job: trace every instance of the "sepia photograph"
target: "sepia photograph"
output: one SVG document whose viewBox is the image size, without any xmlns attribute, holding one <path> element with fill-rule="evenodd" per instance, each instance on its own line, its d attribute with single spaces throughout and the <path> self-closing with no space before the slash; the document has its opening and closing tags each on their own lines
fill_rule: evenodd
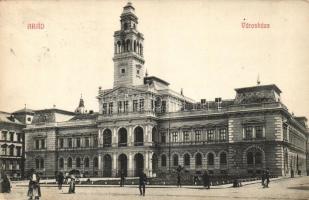
<svg viewBox="0 0 309 200">
<path fill-rule="evenodd" d="M 198 200 L 202 199 L 299 200 L 309 199 L 309 28 L 309 1 L 271 0 L 260 1 L 226 0 L 50 0 L 42 1 L 0 0 L 0 200 L 51 200 L 55 199 L 68 200 L 114 200 L 153 199 L 157 200 L 186 199 Z"/>
</svg>

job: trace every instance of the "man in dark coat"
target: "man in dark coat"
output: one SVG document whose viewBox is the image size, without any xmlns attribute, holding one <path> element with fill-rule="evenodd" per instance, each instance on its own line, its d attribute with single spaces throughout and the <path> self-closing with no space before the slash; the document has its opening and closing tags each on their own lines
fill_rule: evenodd
<svg viewBox="0 0 309 200">
<path fill-rule="evenodd" d="M 177 174 L 177 187 L 181 187 L 181 173 L 182 167 L 179 165 L 176 170 Z"/>
<path fill-rule="evenodd" d="M 57 176 L 58 189 L 61 190 L 62 188 L 62 186 L 64 182 L 64 176 L 62 172 L 59 172 Z"/>
<path fill-rule="evenodd" d="M 147 177 L 145 173 L 141 172 L 139 178 L 139 187 L 140 195 L 145 196 L 145 186 L 147 181 Z"/>
<path fill-rule="evenodd" d="M 203 179 L 204 187 L 207 187 L 207 189 L 210 189 L 210 177 L 207 171 L 205 171 L 203 175 Z"/>
<path fill-rule="evenodd" d="M 120 187 L 123 187 L 124 185 L 125 179 L 125 175 L 124 170 L 121 170 L 120 179 Z"/>
<path fill-rule="evenodd" d="M 268 187 L 270 180 L 270 173 L 268 167 L 265 172 L 265 182 L 266 180 L 265 187 L 269 188 Z"/>
</svg>

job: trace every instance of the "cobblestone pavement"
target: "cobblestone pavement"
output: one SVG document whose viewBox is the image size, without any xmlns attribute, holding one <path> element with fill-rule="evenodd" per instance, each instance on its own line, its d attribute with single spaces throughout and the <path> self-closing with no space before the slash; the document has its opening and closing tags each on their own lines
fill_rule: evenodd
<svg viewBox="0 0 309 200">
<path fill-rule="evenodd" d="M 213 187 L 209 190 L 199 187 L 184 187 L 180 188 L 172 187 L 148 186 L 145 197 L 140 196 L 136 186 L 127 186 L 122 188 L 114 186 L 91 186 L 86 187 L 84 186 L 76 187 L 76 194 L 67 194 L 68 187 L 64 187 L 63 191 L 59 190 L 54 186 L 48 185 L 50 186 L 42 185 L 41 189 L 42 191 L 42 200 L 102 200 L 119 200 L 123 199 L 127 200 L 136 199 L 171 200 L 176 199 L 208 199 L 214 199 L 218 200 L 223 199 L 233 199 L 238 200 L 249 199 L 262 200 L 266 199 L 277 200 L 288 200 L 292 199 L 299 200 L 309 200 L 309 177 L 299 177 L 294 179 L 286 178 L 271 181 L 269 188 L 262 188 L 259 182 L 246 183 L 243 187 L 237 188 L 233 188 L 229 185 L 219 186 Z M 27 200 L 26 194 L 27 188 L 24 181 L 23 184 L 19 183 L 13 183 L 12 193 L 8 194 L 0 194 L 0 200 Z"/>
</svg>

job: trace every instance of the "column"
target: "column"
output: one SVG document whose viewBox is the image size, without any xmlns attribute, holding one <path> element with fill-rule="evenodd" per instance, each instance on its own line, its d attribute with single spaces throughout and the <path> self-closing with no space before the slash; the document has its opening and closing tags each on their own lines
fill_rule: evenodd
<svg viewBox="0 0 309 200">
<path fill-rule="evenodd" d="M 116 127 L 113 128 L 112 137 L 112 146 L 115 147 L 118 145 L 118 139 L 116 131 L 117 131 L 116 128 Z"/>
<path fill-rule="evenodd" d="M 148 166 L 149 162 L 148 152 L 145 152 L 144 156 L 145 154 L 144 166 L 145 166 L 144 170 L 147 176 L 149 176 L 149 170 Z"/>
<path fill-rule="evenodd" d="M 113 157 L 112 168 L 112 176 L 115 177 L 117 173 L 117 153 L 113 153 Z"/>
<path fill-rule="evenodd" d="M 133 159 L 132 152 L 129 152 L 129 157 L 128 162 L 129 160 L 128 167 L 128 176 L 132 176 L 130 177 L 134 176 L 133 163 Z"/>
<path fill-rule="evenodd" d="M 102 176 L 103 174 L 102 173 L 102 169 L 101 171 L 102 167 L 102 157 L 101 153 L 99 153 L 98 158 L 98 176 Z"/>
<path fill-rule="evenodd" d="M 149 171 L 149 177 L 150 177 L 154 176 L 152 174 L 152 158 L 153 152 L 149 152 L 149 158 L 150 156 L 149 160 L 148 164 L 150 165 L 148 167 Z"/>
<path fill-rule="evenodd" d="M 262 135 L 263 133 L 263 137 L 264 139 L 266 135 L 265 132 L 265 126 L 263 126 L 263 131 Z"/>
<path fill-rule="evenodd" d="M 243 126 L 242 130 L 242 134 L 244 140 L 245 138 L 245 128 Z"/>
<path fill-rule="evenodd" d="M 256 137 L 256 130 L 254 125 L 252 128 L 252 134 L 253 132 L 252 138 L 255 139 Z"/>
<path fill-rule="evenodd" d="M 132 137 L 132 126 L 131 126 L 129 127 L 128 128 L 128 146 L 134 146 L 134 137 Z"/>
</svg>

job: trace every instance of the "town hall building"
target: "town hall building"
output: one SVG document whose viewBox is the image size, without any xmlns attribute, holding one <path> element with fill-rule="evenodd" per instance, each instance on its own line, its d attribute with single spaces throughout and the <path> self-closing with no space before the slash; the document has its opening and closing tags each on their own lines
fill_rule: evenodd
<svg viewBox="0 0 309 200">
<path fill-rule="evenodd" d="M 25 129 L 25 142 L 26 170 L 35 169 L 42 172 L 44 176 L 54 176 L 56 171 L 68 172 L 72 170 L 77 170 L 86 175 L 100 177 L 117 177 L 122 171 L 128 177 L 137 176 L 142 171 L 146 173 L 148 177 L 155 177 L 172 171 L 181 165 L 189 174 L 201 173 L 206 170 L 213 175 L 232 174 L 257 175 L 261 173 L 263 169 L 269 168 L 273 175 L 284 176 L 289 175 L 293 171 L 305 174 L 308 169 L 306 162 L 308 134 L 307 119 L 303 117 L 297 117 L 290 113 L 288 109 L 281 100 L 281 91 L 275 84 L 253 86 L 235 89 L 236 94 L 234 99 L 194 100 L 170 89 L 168 82 L 158 77 L 148 75 L 145 68 L 144 51 L 144 35 L 138 31 L 138 18 L 131 3 L 128 3 L 123 9 L 120 19 L 120 30 L 114 32 L 114 83 L 111 89 L 99 89 L 97 98 L 99 103 L 98 112 L 85 112 L 85 106 L 82 98 L 75 112 L 60 110 L 55 108 L 35 111 L 31 114 L 32 123 L 27 125 Z"/>
</svg>

